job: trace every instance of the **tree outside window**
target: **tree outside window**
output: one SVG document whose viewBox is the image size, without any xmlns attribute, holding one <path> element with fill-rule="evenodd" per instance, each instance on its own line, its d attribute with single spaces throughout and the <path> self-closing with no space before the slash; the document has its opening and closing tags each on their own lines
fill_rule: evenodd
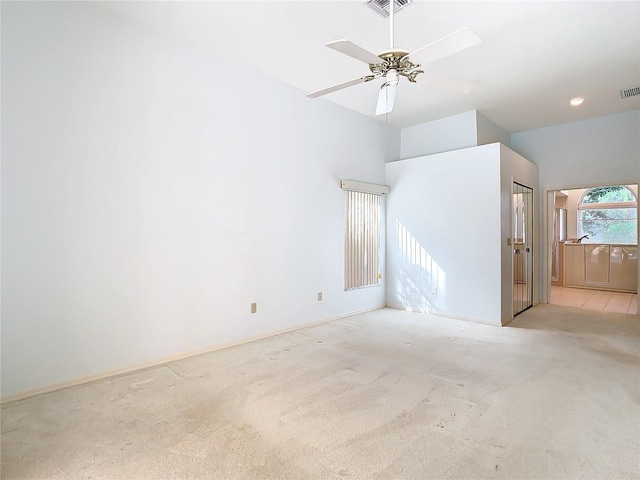
<svg viewBox="0 0 640 480">
<path fill-rule="evenodd" d="M 578 236 L 589 235 L 588 243 L 637 244 L 638 236 L 637 200 L 633 192 L 627 186 L 607 186 L 591 188 L 585 192 L 578 207 Z"/>
</svg>

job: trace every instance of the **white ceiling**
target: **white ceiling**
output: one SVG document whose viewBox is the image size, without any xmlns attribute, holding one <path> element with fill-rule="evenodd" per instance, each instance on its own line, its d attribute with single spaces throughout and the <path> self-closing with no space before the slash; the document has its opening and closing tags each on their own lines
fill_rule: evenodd
<svg viewBox="0 0 640 480">
<path fill-rule="evenodd" d="M 470 26 L 483 40 L 482 44 L 426 66 L 433 73 L 477 81 L 476 87 L 467 95 L 430 87 L 401 80 L 394 112 L 389 115 L 389 122 L 401 128 L 472 110 L 479 111 L 509 132 L 514 132 L 581 120 L 640 108 L 640 96 L 622 99 L 619 90 L 640 85 L 640 1 L 464 1 L 415 1 L 398 13 L 395 19 L 395 46 L 412 51 L 461 27 Z M 228 78 L 260 71 L 301 89 L 301 94 L 369 74 L 367 65 L 323 46 L 329 41 L 345 38 L 377 54 L 389 46 L 389 23 L 366 6 L 364 0 L 318 1 L 297 1 L 95 2 L 98 6 L 188 40 L 224 58 L 233 59 Z M 378 81 L 354 86 L 309 102 L 331 101 L 373 117 L 379 85 Z M 582 107 L 569 107 L 569 99 L 576 96 L 585 97 Z M 247 70 L 237 69 L 237 62 L 246 65 Z"/>
</svg>

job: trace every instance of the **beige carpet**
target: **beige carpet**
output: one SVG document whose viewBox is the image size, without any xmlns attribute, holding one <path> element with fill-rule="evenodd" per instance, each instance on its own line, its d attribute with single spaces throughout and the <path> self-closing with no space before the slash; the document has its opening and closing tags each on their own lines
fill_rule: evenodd
<svg viewBox="0 0 640 480">
<path fill-rule="evenodd" d="M 526 478 L 583 479 L 640 478 L 640 317 L 542 305 L 524 313 L 508 327 L 500 328 L 383 309 L 125 376 L 105 380 L 6 405 L 2 407 L 1 478 L 93 479 L 255 479 L 332 479 Z"/>
</svg>

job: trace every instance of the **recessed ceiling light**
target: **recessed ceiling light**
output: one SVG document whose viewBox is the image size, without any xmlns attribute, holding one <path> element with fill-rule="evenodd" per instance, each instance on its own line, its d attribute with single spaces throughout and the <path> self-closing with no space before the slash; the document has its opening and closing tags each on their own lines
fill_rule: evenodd
<svg viewBox="0 0 640 480">
<path fill-rule="evenodd" d="M 578 106 L 580 105 L 584 102 L 584 98 L 578 97 L 571 99 L 570 102 L 571 106 Z"/>
</svg>

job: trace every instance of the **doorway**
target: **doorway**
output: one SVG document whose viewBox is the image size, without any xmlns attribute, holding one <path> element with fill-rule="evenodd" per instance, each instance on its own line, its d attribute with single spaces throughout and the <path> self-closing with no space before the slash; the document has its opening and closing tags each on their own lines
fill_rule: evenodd
<svg viewBox="0 0 640 480">
<path fill-rule="evenodd" d="M 533 237 L 534 225 L 533 206 L 534 202 L 533 189 L 514 181 L 512 189 L 513 193 L 513 238 L 512 242 L 513 254 L 513 317 L 533 306 Z"/>
<path fill-rule="evenodd" d="M 638 280 L 639 276 L 638 253 L 638 184 L 621 185 L 600 185 L 569 188 L 549 191 L 547 197 L 548 233 L 547 254 L 551 254 L 547 261 L 549 268 L 548 302 L 557 305 L 610 312 L 638 314 Z"/>
</svg>

